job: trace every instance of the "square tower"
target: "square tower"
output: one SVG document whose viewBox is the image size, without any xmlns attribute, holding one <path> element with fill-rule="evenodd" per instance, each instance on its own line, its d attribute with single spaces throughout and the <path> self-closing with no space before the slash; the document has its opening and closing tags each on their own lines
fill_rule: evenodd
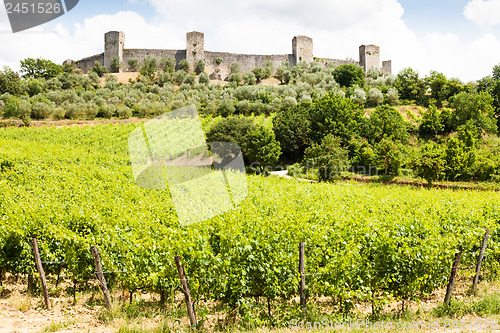
<svg viewBox="0 0 500 333">
<path fill-rule="evenodd" d="M 109 69 L 111 69 L 111 63 L 113 58 L 117 57 L 122 65 L 123 60 L 123 53 L 125 42 L 125 36 L 124 32 L 118 31 L 111 31 L 107 33 L 106 32 L 105 37 L 104 66 Z M 121 73 L 121 67 L 120 70 Z"/>
<path fill-rule="evenodd" d="M 204 44 L 204 33 L 195 31 L 187 33 L 186 58 L 190 66 L 190 71 L 194 70 L 197 62 L 200 60 L 205 61 Z"/>
<path fill-rule="evenodd" d="M 296 65 L 303 61 L 309 64 L 309 63 L 313 62 L 313 39 L 309 37 L 305 36 L 295 36 L 292 41 L 292 53 L 294 57 L 295 63 L 292 65 Z"/>
<path fill-rule="evenodd" d="M 372 68 L 374 68 L 380 71 L 381 70 L 380 59 L 380 47 L 372 44 L 368 45 L 364 45 L 360 46 L 359 51 L 360 61 L 360 65 L 366 72 Z"/>
</svg>

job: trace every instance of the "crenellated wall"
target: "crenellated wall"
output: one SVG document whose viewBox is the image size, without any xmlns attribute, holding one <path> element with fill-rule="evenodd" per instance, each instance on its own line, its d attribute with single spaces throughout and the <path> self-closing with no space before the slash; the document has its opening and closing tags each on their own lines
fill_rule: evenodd
<svg viewBox="0 0 500 333">
<path fill-rule="evenodd" d="M 138 60 L 140 65 L 147 57 L 162 58 L 174 58 L 177 64 L 184 59 L 188 61 L 191 71 L 195 69 L 196 63 L 201 60 L 205 62 L 205 71 L 211 78 L 223 80 L 229 76 L 231 63 L 239 62 L 241 74 L 248 73 L 257 67 L 264 67 L 267 61 L 271 61 L 275 69 L 286 63 L 294 66 L 301 62 L 317 62 L 322 64 L 326 67 L 328 63 L 332 63 L 336 66 L 347 64 L 353 64 L 361 66 L 366 71 L 372 68 L 377 68 L 387 74 L 391 74 L 392 61 L 385 61 L 380 64 L 380 47 L 373 45 L 360 45 L 360 61 L 313 57 L 313 39 L 306 36 L 295 36 L 292 41 L 292 53 L 280 55 L 254 55 L 205 51 L 204 34 L 200 32 L 189 32 L 186 36 L 186 50 L 150 49 L 125 49 L 125 33 L 116 31 L 112 31 L 105 34 L 105 53 L 82 59 L 76 62 L 77 67 L 87 73 L 97 60 L 109 69 L 113 57 L 117 57 L 120 61 L 120 71 L 130 71 L 128 64 L 129 59 L 134 58 Z"/>
</svg>

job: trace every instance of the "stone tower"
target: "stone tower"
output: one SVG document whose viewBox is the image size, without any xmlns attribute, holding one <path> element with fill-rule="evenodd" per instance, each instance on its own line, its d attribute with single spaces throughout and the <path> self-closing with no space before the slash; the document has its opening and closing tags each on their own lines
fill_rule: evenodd
<svg viewBox="0 0 500 333">
<path fill-rule="evenodd" d="M 303 61 L 307 63 L 313 62 L 313 42 L 312 38 L 304 36 L 295 36 L 292 41 L 292 53 L 295 59 L 295 63 L 290 65 L 296 65 Z"/>
<path fill-rule="evenodd" d="M 360 61 L 360 65 L 367 73 L 372 67 L 380 71 L 381 70 L 380 59 L 380 47 L 372 44 L 368 45 L 364 45 L 360 46 L 359 51 Z"/>
<path fill-rule="evenodd" d="M 187 33 L 186 58 L 190 66 L 190 71 L 194 70 L 197 62 L 200 60 L 205 61 L 204 38 L 204 33 L 195 31 Z"/>
<path fill-rule="evenodd" d="M 105 34 L 105 41 L 104 62 L 104 66 L 109 69 L 110 69 L 113 57 L 117 57 L 120 61 L 120 65 L 123 61 L 123 53 L 125 42 L 125 34 L 120 31 L 111 31 Z M 120 70 L 121 73 L 121 67 Z"/>
<path fill-rule="evenodd" d="M 391 74 L 392 72 L 392 61 L 390 60 L 388 61 L 382 61 L 382 72 L 385 74 Z"/>
</svg>

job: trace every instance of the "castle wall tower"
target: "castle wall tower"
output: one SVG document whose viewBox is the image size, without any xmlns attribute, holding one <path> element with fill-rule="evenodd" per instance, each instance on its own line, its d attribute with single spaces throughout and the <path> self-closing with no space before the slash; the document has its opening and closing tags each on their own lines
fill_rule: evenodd
<svg viewBox="0 0 500 333">
<path fill-rule="evenodd" d="M 196 64 L 199 60 L 205 61 L 204 38 L 204 33 L 195 31 L 187 33 L 186 58 L 190 66 L 190 71 L 194 71 Z"/>
<path fill-rule="evenodd" d="M 117 57 L 120 61 L 121 65 L 123 61 L 123 53 L 125 42 L 125 34 L 120 31 L 111 31 L 105 34 L 105 41 L 104 62 L 104 66 L 109 69 L 110 69 L 113 57 Z M 122 67 L 123 65 L 119 66 Z M 121 73 L 121 67 L 120 70 Z"/>
<path fill-rule="evenodd" d="M 386 61 L 383 61 L 382 64 L 382 72 L 385 74 L 392 74 L 392 61 L 390 60 Z"/>
<path fill-rule="evenodd" d="M 303 36 L 295 36 L 292 41 L 292 53 L 294 57 L 295 63 L 290 65 L 296 65 L 303 61 L 307 63 L 313 62 L 313 39 L 309 37 Z"/>
<path fill-rule="evenodd" d="M 380 47 L 372 44 L 368 45 L 364 45 L 360 46 L 359 51 L 360 61 L 360 65 L 367 73 L 372 67 L 380 71 L 381 70 L 380 59 Z"/>
</svg>

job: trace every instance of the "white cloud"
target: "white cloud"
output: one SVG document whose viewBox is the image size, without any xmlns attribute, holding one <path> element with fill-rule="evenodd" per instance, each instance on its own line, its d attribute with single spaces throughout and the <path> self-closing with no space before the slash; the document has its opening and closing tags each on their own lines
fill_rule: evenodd
<svg viewBox="0 0 500 333">
<path fill-rule="evenodd" d="M 481 26 L 492 26 L 500 24 L 500 0 L 471 0 L 466 6 L 464 10 L 464 16 L 468 19 Z"/>
<path fill-rule="evenodd" d="M 186 32 L 196 30 L 205 32 L 205 50 L 258 54 L 285 54 L 291 52 L 291 41 L 294 35 L 308 35 L 314 39 L 314 56 L 341 59 L 359 57 L 358 46 L 364 44 L 376 44 L 381 46 L 381 60 L 393 59 L 393 73 L 407 67 L 418 69 L 423 76 L 431 70 L 438 70 L 451 77 L 457 77 L 466 81 L 480 78 L 490 73 L 493 66 L 499 62 L 497 56 L 500 52 L 500 41 L 492 34 L 486 34 L 467 44 L 459 35 L 434 33 L 419 37 L 407 27 L 403 19 L 404 9 L 397 0 L 314 0 L 306 3 L 298 0 L 220 0 L 213 2 L 202 0 L 147 0 L 154 8 L 158 16 L 147 19 L 132 11 L 120 12 L 113 15 L 100 15 L 89 18 L 72 26 L 55 24 L 50 32 L 41 26 L 26 33 L 11 34 L 7 33 L 0 34 L 0 46 L 8 45 L 0 49 L 0 67 L 6 64 L 18 70 L 19 61 L 27 57 L 44 57 L 60 63 L 67 59 L 77 59 L 103 52 L 104 33 L 111 30 L 123 30 L 126 35 L 126 48 L 151 48 L 184 49 L 186 44 L 185 37 Z M 0 10 L 0 30 L 10 30 L 5 13 Z"/>
</svg>

